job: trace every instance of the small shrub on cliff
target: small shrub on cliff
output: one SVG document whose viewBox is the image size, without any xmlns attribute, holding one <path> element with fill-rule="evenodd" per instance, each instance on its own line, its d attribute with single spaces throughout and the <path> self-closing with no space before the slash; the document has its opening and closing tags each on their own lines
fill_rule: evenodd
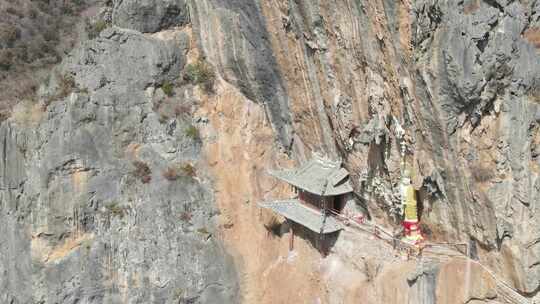
<svg viewBox="0 0 540 304">
<path fill-rule="evenodd" d="M 179 174 L 177 168 L 173 167 L 168 167 L 163 173 L 163 177 L 168 180 L 170 181 L 174 181 L 178 179 L 179 178 Z"/>
<path fill-rule="evenodd" d="M 151 170 L 147 164 L 141 161 L 134 161 L 133 164 L 135 168 L 133 172 L 134 176 L 138 177 L 141 181 L 143 183 L 149 183 L 151 180 Z"/>
<path fill-rule="evenodd" d="M 99 20 L 93 23 L 88 21 L 87 20 L 86 29 L 89 39 L 93 39 L 97 38 L 102 31 L 106 29 L 109 25 L 106 21 L 102 20 Z"/>
<path fill-rule="evenodd" d="M 180 215 L 180 220 L 183 220 L 181 221 L 188 223 L 186 222 L 190 222 L 193 216 L 191 212 L 189 211 L 183 211 Z"/>
<path fill-rule="evenodd" d="M 190 163 L 184 163 L 180 168 L 185 176 L 193 177 L 197 176 L 195 167 Z"/>
<path fill-rule="evenodd" d="M 540 85 L 538 85 L 533 87 L 528 94 L 528 98 L 529 97 L 531 101 L 538 103 L 540 103 Z"/>
<path fill-rule="evenodd" d="M 108 213 L 115 217 L 118 217 L 123 218 L 127 212 L 129 207 L 121 206 L 116 202 L 113 202 L 113 203 L 105 207 L 107 208 Z"/>
<path fill-rule="evenodd" d="M 55 73 L 55 77 L 57 80 L 57 85 L 56 90 L 53 94 L 48 96 L 45 102 L 45 106 L 49 105 L 55 100 L 63 99 L 69 95 L 73 91 L 77 88 L 75 80 L 71 75 Z"/>
<path fill-rule="evenodd" d="M 163 173 L 164 178 L 170 181 L 174 181 L 181 177 L 181 176 L 192 177 L 192 178 L 196 176 L 196 170 L 194 166 L 190 163 L 186 162 L 186 163 L 169 166 Z"/>
<path fill-rule="evenodd" d="M 57 98 L 64 98 L 68 96 L 76 87 L 76 84 L 74 78 L 70 75 L 61 75 L 59 79 L 59 85 Z"/>
<path fill-rule="evenodd" d="M 186 68 L 186 72 L 185 76 L 188 80 L 194 84 L 201 85 L 204 90 L 208 92 L 212 92 L 215 79 L 215 73 L 213 67 L 209 65 L 206 61 L 200 60 L 195 63 L 189 64 Z"/>
<path fill-rule="evenodd" d="M 190 138 L 194 140 L 199 140 L 200 138 L 199 130 L 194 126 L 192 125 L 185 129 L 185 135 Z"/>
<path fill-rule="evenodd" d="M 197 232 L 203 235 L 207 238 L 211 236 L 211 234 L 206 227 L 201 227 L 197 229 Z"/>
<path fill-rule="evenodd" d="M 281 236 L 281 229 L 282 225 L 276 217 L 272 217 L 268 224 L 264 224 L 264 226 L 269 234 L 276 236 Z"/>
<path fill-rule="evenodd" d="M 170 97 L 174 95 L 174 87 L 172 83 L 168 81 L 166 81 L 162 84 L 161 88 L 166 95 Z"/>
</svg>

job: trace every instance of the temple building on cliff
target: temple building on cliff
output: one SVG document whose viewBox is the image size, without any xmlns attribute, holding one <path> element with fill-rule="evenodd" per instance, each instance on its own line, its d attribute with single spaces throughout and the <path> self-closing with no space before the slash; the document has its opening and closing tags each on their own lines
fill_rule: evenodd
<svg viewBox="0 0 540 304">
<path fill-rule="evenodd" d="M 333 215 L 341 212 L 351 199 L 353 189 L 349 182 L 349 172 L 341 166 L 341 162 L 337 162 L 315 155 L 312 159 L 303 165 L 297 168 L 286 170 L 268 172 L 275 177 L 290 184 L 298 195 L 295 198 L 259 203 L 259 205 L 283 216 L 293 222 L 301 225 L 316 233 L 323 234 L 328 234 L 336 232 L 342 229 L 342 223 L 336 219 Z"/>
</svg>

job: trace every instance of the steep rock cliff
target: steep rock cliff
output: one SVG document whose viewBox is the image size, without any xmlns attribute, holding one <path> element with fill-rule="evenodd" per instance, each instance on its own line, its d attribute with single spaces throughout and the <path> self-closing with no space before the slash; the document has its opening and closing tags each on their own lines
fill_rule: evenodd
<svg viewBox="0 0 540 304">
<path fill-rule="evenodd" d="M 211 183 L 198 168 L 201 141 L 197 134 L 186 131 L 194 128 L 190 113 L 192 104 L 178 92 L 178 98 L 168 98 L 159 86 L 178 78 L 187 61 L 186 56 L 190 46 L 190 34 L 179 30 L 172 30 L 159 36 L 151 36 L 120 28 L 104 29 L 98 38 L 83 43 L 65 58 L 62 65 L 43 92 L 50 105 L 43 111 L 43 105 L 26 103 L 15 107 L 13 117 L 2 125 L 2 234 L 1 262 L 0 299 L 2 303 L 172 303 L 184 302 L 219 303 L 234 302 L 237 297 L 237 275 L 231 261 L 216 237 L 214 220 L 219 211 L 215 208 Z M 187 110 L 165 116 L 157 110 L 166 105 Z M 71 93 L 59 99 L 56 86 L 63 87 L 72 81 Z"/>
<path fill-rule="evenodd" d="M 63 61 L 49 83 L 42 86 L 40 102 L 18 104 L 9 120 L 2 123 L 1 202 L 1 227 L 0 300 L 9 303 L 383 303 L 443 303 L 510 302 L 486 268 L 459 258 L 402 261 L 388 245 L 349 229 L 339 235 L 329 255 L 323 258 L 308 235 L 296 239 L 295 250 L 289 253 L 286 224 L 281 237 L 271 235 L 264 227 L 276 219 L 256 206 L 259 200 L 290 196 L 289 189 L 266 175 L 267 168 L 288 167 L 304 162 L 315 151 L 345 162 L 361 204 L 376 222 L 391 230 L 399 228 L 394 213 L 398 198 L 400 151 L 396 134 L 397 122 L 409 132 L 408 153 L 415 172 L 414 181 L 422 206 L 422 223 L 430 241 L 469 243 L 480 262 L 527 298 L 534 299 L 540 285 L 538 216 L 536 212 L 538 165 L 539 36 L 540 1 L 471 0 L 465 1 L 359 1 L 247 0 L 147 1 L 113 1 L 97 16 L 112 24 L 93 40 L 82 42 Z M 215 69 L 216 80 L 210 89 L 190 82 L 186 65 L 206 61 Z"/>
</svg>

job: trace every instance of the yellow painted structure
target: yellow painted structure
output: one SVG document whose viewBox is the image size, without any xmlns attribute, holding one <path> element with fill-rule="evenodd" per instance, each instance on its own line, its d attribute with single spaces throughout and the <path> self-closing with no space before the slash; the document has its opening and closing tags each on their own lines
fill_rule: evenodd
<svg viewBox="0 0 540 304">
<path fill-rule="evenodd" d="M 403 240 L 414 244 L 418 244 L 423 241 L 423 237 L 419 227 L 418 206 L 415 189 L 413 187 L 411 183 L 410 174 L 409 170 L 406 169 L 402 171 L 402 176 L 400 188 L 402 209 L 404 214 L 403 223 L 404 230 L 405 236 Z"/>
<path fill-rule="evenodd" d="M 402 190 L 402 198 L 404 210 L 404 220 L 409 221 L 418 221 L 418 213 L 417 202 L 414 188 L 410 184 L 408 185 L 402 185 L 403 189 Z"/>
</svg>

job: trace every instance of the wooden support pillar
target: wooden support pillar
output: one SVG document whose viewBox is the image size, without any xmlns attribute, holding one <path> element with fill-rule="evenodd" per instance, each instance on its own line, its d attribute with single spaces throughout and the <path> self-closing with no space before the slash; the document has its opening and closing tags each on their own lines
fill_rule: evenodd
<svg viewBox="0 0 540 304">
<path fill-rule="evenodd" d="M 289 251 L 293 251 L 294 249 L 294 230 L 291 222 L 289 222 L 290 232 L 289 247 Z"/>
</svg>

